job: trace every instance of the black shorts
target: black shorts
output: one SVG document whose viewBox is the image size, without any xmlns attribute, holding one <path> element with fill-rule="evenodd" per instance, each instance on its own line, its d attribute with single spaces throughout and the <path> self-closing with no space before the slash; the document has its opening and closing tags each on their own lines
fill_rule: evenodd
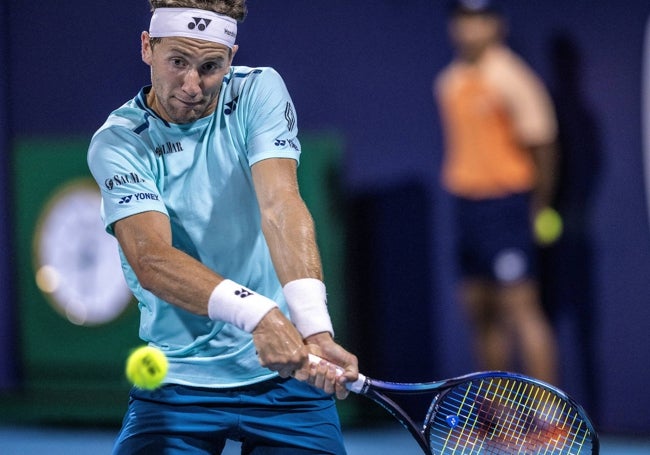
<svg viewBox="0 0 650 455">
<path fill-rule="evenodd" d="M 536 251 L 530 219 L 530 193 L 521 193 L 500 198 L 475 200 L 455 197 L 456 221 L 455 232 L 456 238 L 457 254 L 460 258 L 461 275 L 465 277 L 485 278 L 505 283 L 536 277 Z"/>
</svg>

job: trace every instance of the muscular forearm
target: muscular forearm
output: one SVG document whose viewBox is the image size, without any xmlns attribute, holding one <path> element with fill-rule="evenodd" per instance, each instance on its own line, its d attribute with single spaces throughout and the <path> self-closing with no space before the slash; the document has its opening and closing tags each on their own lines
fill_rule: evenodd
<svg viewBox="0 0 650 455">
<path fill-rule="evenodd" d="M 282 284 L 301 278 L 311 278 L 322 279 L 321 261 L 317 246 L 313 219 L 299 193 L 295 161 L 287 159 L 268 159 L 253 165 L 252 172 L 261 213 L 262 229 L 278 276 Z"/>
<path fill-rule="evenodd" d="M 150 257 L 147 261 L 142 263 L 138 276 L 142 286 L 160 298 L 187 311 L 204 316 L 208 315 L 208 302 L 213 289 L 224 279 L 193 258 L 178 250 L 171 248 L 163 254 Z"/>
<path fill-rule="evenodd" d="M 322 279 L 321 261 L 317 246 L 313 221 L 304 203 L 300 198 L 293 197 L 282 202 L 282 207 L 269 208 L 267 213 L 263 215 L 263 230 L 278 277 L 283 285 L 290 281 L 306 277 Z"/>
<path fill-rule="evenodd" d="M 224 279 L 187 254 L 172 247 L 167 217 L 157 212 L 146 212 L 119 221 L 114 225 L 115 234 L 142 287 L 160 298 L 195 314 L 207 315 L 207 303 L 213 289 Z"/>
<path fill-rule="evenodd" d="M 257 164 L 252 168 L 262 219 L 262 227 L 275 269 L 283 288 L 283 292 L 293 323 L 304 338 L 317 333 L 326 332 L 333 334 L 333 330 L 326 305 L 326 292 L 322 277 L 321 261 L 317 246 L 313 220 L 298 190 L 295 161 L 286 160 L 266 160 Z"/>
<path fill-rule="evenodd" d="M 232 324 L 245 331 L 252 332 L 266 314 L 278 307 L 275 302 L 237 283 L 219 275 L 188 255 L 172 246 L 169 222 L 165 216 L 156 212 L 146 212 L 118 221 L 114 227 L 116 235 L 127 258 L 142 287 L 167 302 L 193 313 Z"/>
</svg>

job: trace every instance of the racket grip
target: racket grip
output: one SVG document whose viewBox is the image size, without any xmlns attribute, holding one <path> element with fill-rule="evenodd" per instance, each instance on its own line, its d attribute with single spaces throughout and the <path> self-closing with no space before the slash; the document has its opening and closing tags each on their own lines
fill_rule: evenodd
<svg viewBox="0 0 650 455">
<path fill-rule="evenodd" d="M 366 376 L 360 373 L 359 374 L 358 379 L 353 382 L 347 382 L 345 385 L 348 390 L 354 393 L 360 394 L 366 381 Z M 309 359 L 312 364 L 316 364 L 320 363 L 323 359 L 318 356 L 313 354 L 309 354 Z M 344 370 L 341 366 L 335 365 L 337 376 L 343 374 Z M 325 361 L 329 363 L 331 362 Z"/>
</svg>

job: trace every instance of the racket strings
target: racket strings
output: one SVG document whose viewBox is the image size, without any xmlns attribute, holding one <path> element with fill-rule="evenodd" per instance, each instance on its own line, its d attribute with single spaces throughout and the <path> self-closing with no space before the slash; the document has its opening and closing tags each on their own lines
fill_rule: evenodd
<svg viewBox="0 0 650 455">
<path fill-rule="evenodd" d="M 449 454 L 507 454 L 514 453 L 535 455 L 540 454 L 557 455 L 581 453 L 584 446 L 587 451 L 591 434 L 580 414 L 570 403 L 546 389 L 535 384 L 524 381 L 507 378 L 488 378 L 463 384 L 450 391 L 438 402 L 429 427 L 429 440 L 433 453 Z"/>
</svg>

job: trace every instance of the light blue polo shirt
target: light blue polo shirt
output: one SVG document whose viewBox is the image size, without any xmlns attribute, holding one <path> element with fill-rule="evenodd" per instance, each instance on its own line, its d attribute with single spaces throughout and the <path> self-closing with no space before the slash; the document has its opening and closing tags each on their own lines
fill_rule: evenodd
<svg viewBox="0 0 650 455">
<path fill-rule="evenodd" d="M 295 109 L 282 78 L 272 68 L 233 67 L 225 78 L 214 114 L 186 125 L 168 124 L 146 105 L 146 95 L 150 88 L 146 87 L 134 98 L 112 113 L 93 137 L 88 151 L 88 165 L 102 192 L 102 218 L 109 233 L 114 222 L 131 215 L 154 210 L 168 215 L 171 225 L 173 246 L 185 252 L 216 272 L 276 301 L 284 313 L 288 312 L 261 228 L 260 215 L 250 169 L 258 161 L 270 158 L 290 158 L 298 161 L 300 154 Z M 171 362 L 166 382 L 205 387 L 234 387 L 264 380 L 276 374 L 259 365 L 251 335 L 231 325 L 193 314 L 160 299 L 141 287 L 133 271 L 120 251 L 124 274 L 141 310 L 140 338 L 163 349 Z"/>
</svg>

